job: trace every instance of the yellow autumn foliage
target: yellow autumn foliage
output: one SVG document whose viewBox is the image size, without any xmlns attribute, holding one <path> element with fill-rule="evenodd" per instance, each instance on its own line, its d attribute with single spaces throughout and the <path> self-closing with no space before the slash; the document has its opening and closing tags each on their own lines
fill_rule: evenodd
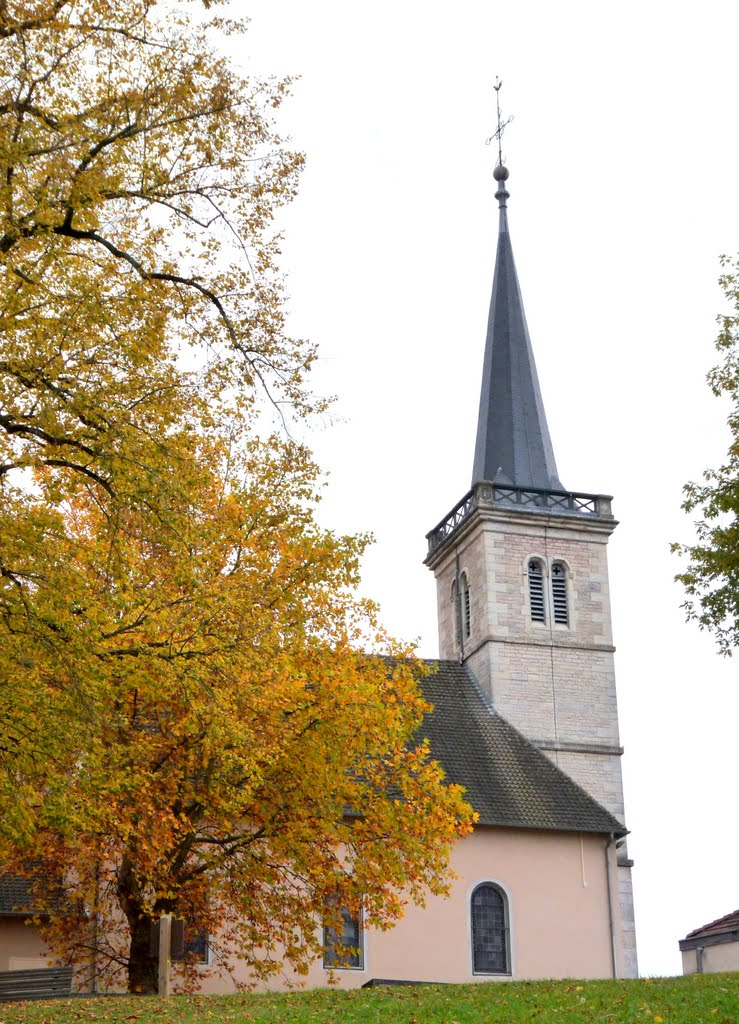
<svg viewBox="0 0 739 1024">
<path fill-rule="evenodd" d="M 373 606 L 356 598 L 359 560 L 367 539 L 337 537 L 314 522 L 319 479 L 309 453 L 281 432 L 266 437 L 257 416 L 264 404 L 301 416 L 317 408 L 305 381 L 314 350 L 286 335 L 271 223 L 276 208 L 293 195 L 301 157 L 286 151 L 270 120 L 287 84 L 248 82 L 217 51 L 218 35 L 239 28 L 183 5 L 122 0 L 9 0 L 0 14 L 0 522 L 0 867 L 32 873 L 39 907 L 53 910 L 45 932 L 63 956 L 88 963 L 93 944 L 99 973 L 126 976 L 132 992 L 154 988 L 148 942 L 151 919 L 170 911 L 214 938 L 218 955 L 247 961 L 255 978 L 279 971 L 286 960 L 301 970 L 321 952 L 319 922 L 341 905 L 363 906 L 379 928 L 393 923 L 406 902 L 447 886 L 449 845 L 470 828 L 471 811 L 414 737 L 424 712 L 410 651 L 382 633 Z"/>
</svg>

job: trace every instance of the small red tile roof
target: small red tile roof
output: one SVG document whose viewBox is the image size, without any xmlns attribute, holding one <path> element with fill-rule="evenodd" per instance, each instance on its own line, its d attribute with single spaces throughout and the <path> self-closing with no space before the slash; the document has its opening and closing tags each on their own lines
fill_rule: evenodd
<svg viewBox="0 0 739 1024">
<path fill-rule="evenodd" d="M 733 931 L 739 930 L 739 909 L 730 913 L 688 933 L 685 938 L 690 939 L 701 938 Z"/>
</svg>

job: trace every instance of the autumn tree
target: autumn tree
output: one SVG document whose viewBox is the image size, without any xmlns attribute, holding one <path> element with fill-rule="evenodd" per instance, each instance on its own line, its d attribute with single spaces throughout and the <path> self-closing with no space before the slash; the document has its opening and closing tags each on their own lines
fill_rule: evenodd
<svg viewBox="0 0 739 1024">
<path fill-rule="evenodd" d="M 727 397 L 730 403 L 728 422 L 730 433 L 730 442 L 726 459 L 718 468 L 705 471 L 702 482 L 686 484 L 683 507 L 686 512 L 701 516 L 696 522 L 696 542 L 690 545 L 675 545 L 674 549 L 689 559 L 688 567 L 676 577 L 685 587 L 687 598 L 685 605 L 689 618 L 696 620 L 701 627 L 714 632 L 721 654 L 730 655 L 739 645 L 739 259 L 723 257 L 720 281 L 730 309 L 718 317 L 720 331 L 715 344 L 723 359 L 707 376 L 713 395 Z"/>
<path fill-rule="evenodd" d="M 236 394 L 245 417 L 260 390 L 302 412 L 310 406 L 303 378 L 313 352 L 284 334 L 279 285 L 272 264 L 276 243 L 269 233 L 273 210 L 293 194 L 300 158 L 284 149 L 265 112 L 279 103 L 286 85 L 244 82 L 214 50 L 209 32 L 233 30 L 230 25 L 188 25 L 191 4 L 160 8 L 145 0 L 21 0 L 0 5 L 0 38 L 3 51 L 0 117 L 0 573 L 4 628 L 12 638 L 17 615 L 28 615 L 50 570 L 46 563 L 48 531 L 64 529 L 64 502 L 85 495 L 114 524 L 123 514 L 136 517 L 140 529 L 166 525 L 175 539 L 181 532 L 180 514 L 203 483 L 196 450 L 196 436 L 216 424 L 221 406 Z M 29 821 L 14 800 L 19 759 L 35 744 L 33 692 L 25 721 L 18 714 L 12 678 L 26 679 L 23 650 L 10 638 L 3 648 L 20 659 L 20 669 L 7 668 L 0 717 L 4 730 L 3 754 L 12 760 L 4 777 L 9 788 L 7 827 L 22 831 Z"/>
<path fill-rule="evenodd" d="M 0 660 L 0 859 L 6 870 L 31 871 L 39 907 L 53 910 L 46 933 L 61 955 L 111 977 L 122 971 L 132 992 L 155 989 L 148 942 L 152 921 L 167 911 L 212 937 L 217 957 L 243 959 L 258 979 L 290 963 L 301 971 L 321 950 L 318 921 L 360 901 L 378 928 L 393 923 L 405 901 L 445 889 L 449 844 L 469 828 L 470 810 L 414 737 L 424 710 L 407 651 L 381 633 L 372 607 L 354 596 L 363 538 L 337 538 L 314 523 L 319 477 L 307 451 L 280 433 L 267 437 L 256 416 L 264 404 L 300 417 L 316 407 L 304 379 L 314 351 L 286 335 L 271 224 L 276 207 L 293 195 L 300 157 L 286 151 L 268 115 L 284 94 L 286 83 L 252 83 L 237 75 L 217 48 L 218 38 L 239 26 L 210 17 L 190 23 L 188 6 L 132 0 L 18 0 L 0 5 L 4 73 L 0 103 Z M 365 647 L 393 656 L 390 661 L 362 654 Z"/>
<path fill-rule="evenodd" d="M 444 890 L 449 843 L 467 830 L 470 815 L 456 788 L 443 786 L 438 768 L 412 739 L 425 707 L 401 649 L 384 641 L 371 610 L 352 595 L 363 541 L 329 535 L 314 526 L 311 511 L 316 472 L 304 450 L 270 439 L 239 454 L 223 443 L 210 443 L 200 456 L 223 473 L 213 473 L 194 510 L 180 517 L 187 551 L 123 514 L 123 530 L 83 495 L 71 498 L 56 529 L 48 526 L 45 585 L 35 598 L 32 621 L 19 616 L 14 628 L 22 643 L 26 690 L 44 697 L 41 726 L 70 729 L 75 742 L 63 744 L 50 768 L 35 766 L 32 801 L 34 859 L 45 866 L 36 896 L 47 907 L 60 877 L 65 876 L 65 911 L 52 919 L 46 934 L 68 957 L 84 965 L 94 953 L 98 973 L 108 978 L 125 969 L 132 992 L 155 989 L 154 963 L 149 955 L 151 921 L 169 911 L 212 940 L 218 964 L 240 957 L 258 978 L 280 970 L 285 959 L 301 970 L 321 952 L 316 922 L 335 905 L 362 906 L 376 926 L 388 925 L 401 913 L 401 900 Z M 393 663 L 361 653 L 365 641 L 379 642 L 402 660 Z M 85 927 L 74 907 L 83 905 L 96 930 Z"/>
</svg>

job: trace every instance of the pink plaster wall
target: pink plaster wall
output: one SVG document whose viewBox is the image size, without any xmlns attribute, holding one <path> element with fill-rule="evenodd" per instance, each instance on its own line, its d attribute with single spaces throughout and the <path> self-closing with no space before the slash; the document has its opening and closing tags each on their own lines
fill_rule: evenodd
<svg viewBox="0 0 739 1024">
<path fill-rule="evenodd" d="M 578 977 L 587 978 L 608 977 L 613 975 L 604 837 L 585 834 L 488 828 L 480 828 L 454 848 L 452 864 L 458 876 L 449 899 L 430 897 L 425 909 L 409 906 L 405 918 L 390 932 L 374 931 L 366 921 L 364 969 L 336 971 L 340 987 L 357 988 L 372 978 L 423 981 L 454 982 L 508 980 L 501 976 L 472 974 L 469 902 L 474 887 L 482 881 L 495 881 L 508 894 L 513 979 Z M 0 970 L 8 970 L 11 957 L 44 957 L 47 953 L 36 929 L 17 919 L 0 919 Z M 264 987 L 284 988 L 289 981 L 309 987 L 326 986 L 329 975 L 317 962 L 304 980 L 289 973 Z M 203 992 L 233 992 L 233 981 L 225 974 L 203 978 Z M 248 982 L 248 975 L 237 967 L 235 973 L 240 980 Z M 615 880 L 615 850 L 609 852 Z M 617 906 L 613 907 L 615 928 L 619 927 Z"/>
<path fill-rule="evenodd" d="M 709 945 L 705 945 L 702 960 L 702 967 L 703 973 L 709 973 L 729 971 L 739 971 L 739 942 L 726 942 Z M 697 973 L 696 949 L 682 951 L 683 975 Z"/>
<path fill-rule="evenodd" d="M 470 894 L 481 881 L 495 881 L 508 893 L 511 931 L 512 977 L 519 979 L 558 977 L 596 978 L 613 976 L 604 836 L 567 833 L 481 828 L 454 848 L 453 865 L 458 877 L 449 899 L 430 897 L 425 909 L 410 907 L 404 919 L 390 932 L 375 932 L 366 921 L 364 970 L 337 970 L 340 987 L 358 988 L 371 978 L 448 982 L 503 980 L 500 976 L 476 976 L 472 974 L 469 908 Z M 327 972 L 317 963 L 303 982 L 308 988 L 327 985 Z M 208 992 L 229 991 L 233 984 L 226 978 L 204 978 L 203 990 Z M 277 979 L 266 988 L 284 988 L 285 979 Z M 615 879 L 615 852 L 610 855 Z M 618 929 L 617 907 L 612 909 Z"/>
<path fill-rule="evenodd" d="M 0 971 L 47 966 L 48 949 L 34 926 L 25 924 L 23 918 L 0 918 Z M 13 963 L 18 960 L 23 961 L 37 960 L 38 964 L 22 963 Z"/>
</svg>

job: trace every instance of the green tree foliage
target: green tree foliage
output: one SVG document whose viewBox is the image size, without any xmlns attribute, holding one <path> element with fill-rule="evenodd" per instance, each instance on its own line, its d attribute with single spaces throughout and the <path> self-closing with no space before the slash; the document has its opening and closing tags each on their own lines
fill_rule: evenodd
<svg viewBox="0 0 739 1024">
<path fill-rule="evenodd" d="M 685 587 L 687 598 L 685 605 L 689 617 L 714 634 L 722 654 L 730 655 L 739 644 L 739 258 L 723 257 L 720 281 L 730 308 L 717 318 L 721 327 L 715 344 L 723 359 L 707 376 L 713 395 L 727 397 L 730 403 L 729 417 L 730 443 L 726 459 L 719 468 L 705 471 L 702 482 L 686 484 L 683 506 L 686 512 L 701 515 L 696 524 L 696 543 L 689 545 L 674 545 L 673 549 L 689 559 L 688 567 L 676 577 Z"/>
</svg>

